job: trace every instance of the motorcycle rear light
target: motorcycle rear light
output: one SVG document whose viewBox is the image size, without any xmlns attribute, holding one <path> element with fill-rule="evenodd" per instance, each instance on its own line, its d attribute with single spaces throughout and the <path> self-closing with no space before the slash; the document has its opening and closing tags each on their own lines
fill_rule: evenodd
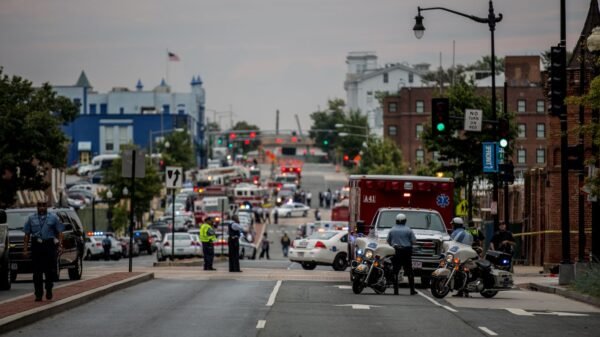
<svg viewBox="0 0 600 337">
<path fill-rule="evenodd" d="M 320 241 L 317 241 L 315 245 L 315 248 L 319 248 L 326 249 L 326 247 L 324 243 Z"/>
</svg>

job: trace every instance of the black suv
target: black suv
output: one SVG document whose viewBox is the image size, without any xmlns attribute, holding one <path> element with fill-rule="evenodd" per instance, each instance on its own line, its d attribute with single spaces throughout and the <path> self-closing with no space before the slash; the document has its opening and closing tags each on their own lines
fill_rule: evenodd
<svg viewBox="0 0 600 337">
<path fill-rule="evenodd" d="M 69 280 L 77 280 L 81 279 L 83 270 L 84 236 L 83 227 L 77 214 L 74 210 L 66 208 L 48 208 L 48 212 L 56 215 L 62 223 L 64 227 L 63 236 L 63 248 L 61 253 L 58 258 L 57 279 L 59 279 L 60 269 L 68 269 Z M 29 216 L 37 212 L 37 208 L 21 208 L 17 209 L 6 209 L 7 221 L 9 227 L 11 272 L 10 276 L 13 282 L 19 273 L 33 273 L 31 255 L 24 257 L 23 252 L 24 236 L 23 227 Z"/>
</svg>

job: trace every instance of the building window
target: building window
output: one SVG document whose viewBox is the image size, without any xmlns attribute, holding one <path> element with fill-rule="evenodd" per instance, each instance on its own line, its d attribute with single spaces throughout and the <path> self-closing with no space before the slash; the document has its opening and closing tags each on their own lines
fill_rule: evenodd
<svg viewBox="0 0 600 337">
<path fill-rule="evenodd" d="M 106 127 L 105 130 L 105 151 L 110 152 L 114 151 L 114 140 L 115 142 L 114 135 L 114 128 L 112 127 Z"/>
<path fill-rule="evenodd" d="M 417 100 L 415 109 L 417 113 L 423 113 L 424 111 L 424 101 L 422 100 Z"/>
<path fill-rule="evenodd" d="M 545 113 L 545 101 L 543 100 L 537 100 L 536 107 L 536 112 L 539 113 Z"/>
<path fill-rule="evenodd" d="M 367 94 L 367 103 L 371 103 L 373 100 L 373 93 L 372 91 L 368 91 Z"/>
<path fill-rule="evenodd" d="M 119 136 L 119 144 L 120 150 L 123 150 L 124 146 L 129 143 L 130 139 L 129 138 L 128 131 L 128 127 L 126 126 L 122 126 L 118 128 Z"/>
<path fill-rule="evenodd" d="M 388 73 L 384 73 L 383 76 L 383 83 L 388 83 L 389 81 Z"/>
<path fill-rule="evenodd" d="M 520 138 L 526 138 L 526 124 L 522 123 L 520 123 L 517 125 L 518 129 L 518 133 L 517 137 Z"/>
<path fill-rule="evenodd" d="M 422 163 L 424 160 L 424 150 L 420 149 L 417 149 L 415 153 L 416 157 L 416 162 Z"/>
<path fill-rule="evenodd" d="M 170 105 L 166 104 L 164 105 L 163 105 L 162 109 L 162 113 L 166 114 L 170 114 Z"/>
<path fill-rule="evenodd" d="M 540 164 L 544 164 L 545 162 L 545 149 L 537 149 L 536 152 L 536 163 Z"/>
<path fill-rule="evenodd" d="M 517 163 L 520 164 L 526 164 L 526 150 L 524 149 L 519 149 L 517 152 Z"/>
<path fill-rule="evenodd" d="M 100 114 L 107 114 L 107 104 L 105 103 L 101 103 L 100 106 Z"/>
<path fill-rule="evenodd" d="M 423 125 L 421 124 L 416 124 L 415 128 L 416 138 L 419 139 L 420 139 L 421 134 L 423 131 Z"/>
<path fill-rule="evenodd" d="M 397 127 L 395 125 L 392 125 L 388 126 L 388 135 L 391 136 L 396 136 L 397 134 Z"/>
<path fill-rule="evenodd" d="M 120 114 L 124 114 L 124 107 L 120 107 L 119 110 L 119 112 Z"/>
<path fill-rule="evenodd" d="M 545 124 L 543 123 L 538 123 L 536 126 L 536 137 L 539 138 L 544 139 L 545 137 Z"/>
<path fill-rule="evenodd" d="M 77 98 L 76 98 L 72 100 L 74 101 L 73 102 L 78 108 L 81 107 L 82 103 L 81 105 L 81 99 Z"/>
<path fill-rule="evenodd" d="M 393 102 L 388 104 L 388 112 L 392 113 L 393 112 L 397 112 L 397 103 Z"/>
<path fill-rule="evenodd" d="M 414 81 L 414 75 L 411 71 L 410 73 L 409 71 L 408 78 L 409 83 L 413 83 Z"/>
<path fill-rule="evenodd" d="M 90 104 L 89 107 L 89 113 L 92 114 L 96 114 L 97 112 L 97 104 Z"/>
<path fill-rule="evenodd" d="M 522 99 L 519 99 L 517 102 L 517 110 L 519 113 L 523 113 L 526 112 L 526 101 Z"/>
</svg>

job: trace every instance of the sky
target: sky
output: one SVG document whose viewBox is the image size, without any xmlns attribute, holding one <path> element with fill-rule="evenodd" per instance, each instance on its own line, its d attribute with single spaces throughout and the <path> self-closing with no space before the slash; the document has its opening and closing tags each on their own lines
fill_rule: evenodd
<svg viewBox="0 0 600 337">
<path fill-rule="evenodd" d="M 412 30 L 418 7 L 442 6 L 471 15 L 487 17 L 488 1 L 482 0 L 197 0 L 0 0 L 0 64 L 6 74 L 27 78 L 37 85 L 47 82 L 53 85 L 72 85 L 84 69 L 95 91 L 106 92 L 115 87 L 128 87 L 133 90 L 139 78 L 148 90 L 166 77 L 175 91 L 189 92 L 192 76 L 201 75 L 206 93 L 207 118 L 212 119 L 215 113 L 223 128 L 229 127 L 231 110 L 233 123 L 246 121 L 265 130 L 275 130 L 275 111 L 280 110 L 280 129 L 297 129 L 295 114 L 299 116 L 302 130 L 310 129 L 310 113 L 326 107 L 329 99 L 346 97 L 343 85 L 346 74 L 346 55 L 352 51 L 372 51 L 377 53 L 379 65 L 400 62 L 411 64 L 426 62 L 438 67 L 441 53 L 444 68 L 452 65 L 454 40 L 456 45 L 455 60 L 456 64 L 469 64 L 490 53 L 490 33 L 487 25 L 443 11 L 427 11 L 422 13 L 426 30 L 422 39 L 416 39 Z M 495 0 L 495 12 L 503 14 L 503 20 L 497 24 L 495 33 L 496 55 L 538 55 L 560 41 L 560 0 Z M 567 0 L 567 47 L 573 48 L 584 24 L 590 0 Z M 167 62 L 167 50 L 179 56 L 180 62 Z"/>
</svg>

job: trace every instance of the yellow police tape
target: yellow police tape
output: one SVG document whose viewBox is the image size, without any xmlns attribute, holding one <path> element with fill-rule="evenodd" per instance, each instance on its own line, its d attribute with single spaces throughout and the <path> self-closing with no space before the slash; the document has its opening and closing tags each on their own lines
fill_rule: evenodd
<svg viewBox="0 0 600 337">
<path fill-rule="evenodd" d="M 544 230 L 546 231 L 527 232 L 523 233 L 519 233 L 513 234 L 514 237 L 529 236 L 533 235 L 550 234 L 560 234 L 563 232 L 560 230 Z M 575 230 L 571 230 L 570 233 L 573 234 L 577 234 L 580 232 Z M 585 230 L 586 235 L 587 234 L 591 234 L 593 232 L 590 230 Z"/>
</svg>

